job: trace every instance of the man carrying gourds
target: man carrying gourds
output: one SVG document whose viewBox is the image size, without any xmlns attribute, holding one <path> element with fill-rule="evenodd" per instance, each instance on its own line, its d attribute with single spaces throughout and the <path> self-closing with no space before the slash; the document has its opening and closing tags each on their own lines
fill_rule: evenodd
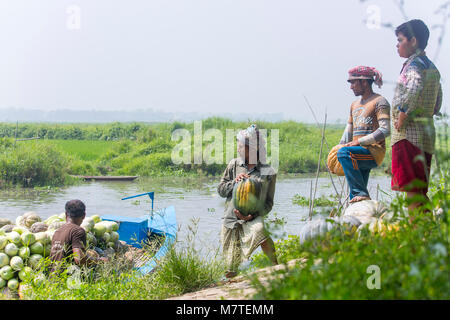
<svg viewBox="0 0 450 320">
<path fill-rule="evenodd" d="M 274 265 L 278 264 L 273 241 L 268 234 L 264 227 L 263 216 L 267 215 L 272 209 L 275 190 L 276 178 L 275 170 L 270 165 L 266 164 L 266 155 L 265 142 L 255 124 L 244 130 L 240 131 L 237 135 L 237 148 L 239 157 L 230 161 L 225 171 L 218 187 L 218 194 L 226 199 L 221 238 L 227 269 L 225 276 L 231 278 L 237 275 L 238 268 L 243 259 L 247 259 L 259 245 Z M 259 198 L 260 208 L 254 213 L 247 215 L 242 214 L 233 204 L 233 189 L 242 179 L 251 179 L 251 183 L 260 183 L 260 194 Z"/>
<path fill-rule="evenodd" d="M 343 147 L 338 150 L 337 155 L 338 160 L 341 164 L 350 189 L 350 203 L 356 202 L 364 200 L 369 200 L 370 196 L 367 188 L 370 171 L 381 164 L 384 158 L 386 150 L 385 141 L 390 132 L 390 106 L 387 100 L 379 94 L 373 92 L 372 87 L 374 81 L 380 88 L 382 84 L 382 74 L 374 68 L 363 66 L 359 66 L 349 70 L 349 77 L 347 81 L 351 83 L 351 89 L 356 96 L 362 96 L 351 104 L 348 122 L 340 142 Z"/>
</svg>

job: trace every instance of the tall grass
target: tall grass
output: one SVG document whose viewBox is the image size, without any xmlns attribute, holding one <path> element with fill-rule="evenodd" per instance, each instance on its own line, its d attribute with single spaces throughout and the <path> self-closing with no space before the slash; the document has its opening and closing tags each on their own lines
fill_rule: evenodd
<svg viewBox="0 0 450 320">
<path fill-rule="evenodd" d="M 46 140 L 45 142 L 49 143 L 57 148 L 67 155 L 79 160 L 88 161 L 92 161 L 100 159 L 104 154 L 112 149 L 117 142 L 113 141 L 91 140 Z"/>
<path fill-rule="evenodd" d="M 173 247 L 173 249 L 168 253 L 166 262 L 162 267 L 161 272 L 158 273 L 158 280 L 164 283 L 169 283 L 176 288 L 179 288 L 180 294 L 196 291 L 209 286 L 217 282 L 224 274 L 225 268 L 223 261 L 218 250 L 211 252 L 206 256 L 201 256 L 199 252 L 194 245 L 194 242 L 196 237 L 198 220 L 191 220 L 191 226 L 188 226 L 189 232 L 186 238 L 185 244 L 177 248 Z"/>
<path fill-rule="evenodd" d="M 67 175 L 68 158 L 61 153 L 51 145 L 42 144 L 38 141 L 34 141 L 18 142 L 15 146 L 11 139 L 1 139 L 0 144 L 0 178 L 2 186 L 17 185 L 25 187 L 44 186 L 61 186 L 71 180 Z"/>
<path fill-rule="evenodd" d="M 107 175 L 112 171 L 111 167 L 101 161 L 102 157 L 113 149 L 118 142 L 116 141 L 90 140 L 44 140 L 43 143 L 53 146 L 66 156 L 69 160 L 68 165 L 68 173 L 75 175 Z"/>
</svg>

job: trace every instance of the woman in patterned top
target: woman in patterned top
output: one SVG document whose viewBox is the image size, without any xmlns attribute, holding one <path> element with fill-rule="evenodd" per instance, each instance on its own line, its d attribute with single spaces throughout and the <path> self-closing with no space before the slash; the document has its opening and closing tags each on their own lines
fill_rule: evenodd
<svg viewBox="0 0 450 320">
<path fill-rule="evenodd" d="M 436 67 L 427 57 L 424 51 L 428 43 L 429 31 L 426 25 L 420 20 L 411 20 L 397 27 L 395 32 L 398 40 L 397 46 L 400 57 L 407 58 L 400 73 L 392 105 L 392 117 L 393 121 L 391 142 L 392 148 L 392 174 L 391 189 L 399 191 L 405 191 L 410 202 L 409 209 L 411 211 L 428 201 L 427 195 L 432 154 L 434 153 L 435 137 L 435 129 L 432 116 L 439 114 L 442 102 L 442 90 L 440 82 L 440 74 Z"/>
</svg>

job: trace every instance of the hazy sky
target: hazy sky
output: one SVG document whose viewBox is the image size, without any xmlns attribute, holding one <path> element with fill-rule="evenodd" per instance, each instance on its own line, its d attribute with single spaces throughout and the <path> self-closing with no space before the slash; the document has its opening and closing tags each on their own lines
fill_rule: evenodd
<svg viewBox="0 0 450 320">
<path fill-rule="evenodd" d="M 58 0 L 0 0 L 0 108 L 14 107 L 52 110 L 61 109 L 132 110 L 144 108 L 174 112 L 253 112 L 258 113 L 283 112 L 286 119 L 312 121 L 312 116 L 303 98 L 304 94 L 315 108 L 318 116 L 322 121 L 326 107 L 329 120 L 346 119 L 350 104 L 355 98 L 346 81 L 348 69 L 359 64 L 374 66 L 382 72 L 385 80 L 395 81 L 403 63 L 396 51 L 396 37 L 390 29 L 370 29 L 362 21 L 372 14 L 367 12 L 369 5 L 377 5 L 380 11 L 382 22 L 390 21 L 396 26 L 404 20 L 392 1 L 384 0 L 360 2 L 356 0 L 333 1 L 267 0 L 85 0 L 72 1 Z M 410 18 L 422 18 L 428 25 L 432 34 L 426 52 L 433 59 L 437 42 L 437 31 L 430 27 L 440 21 L 440 17 L 432 13 L 444 0 L 406 0 L 406 12 Z M 450 34 L 446 36 L 439 58 L 435 63 L 444 78 L 449 78 L 450 62 Z M 394 88 L 393 84 L 385 84 L 379 92 L 391 101 Z M 445 107 L 450 89 L 450 80 L 443 83 Z"/>
</svg>

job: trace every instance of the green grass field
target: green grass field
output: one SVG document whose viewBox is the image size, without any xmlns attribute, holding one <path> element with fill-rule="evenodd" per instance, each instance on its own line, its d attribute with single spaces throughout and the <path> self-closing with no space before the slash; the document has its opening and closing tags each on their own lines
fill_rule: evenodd
<svg viewBox="0 0 450 320">
<path fill-rule="evenodd" d="M 102 155 L 111 150 L 117 143 L 117 141 L 81 140 L 45 140 L 56 147 L 61 151 L 71 157 L 75 158 L 79 160 L 88 161 L 95 161 L 100 159 Z"/>
</svg>

